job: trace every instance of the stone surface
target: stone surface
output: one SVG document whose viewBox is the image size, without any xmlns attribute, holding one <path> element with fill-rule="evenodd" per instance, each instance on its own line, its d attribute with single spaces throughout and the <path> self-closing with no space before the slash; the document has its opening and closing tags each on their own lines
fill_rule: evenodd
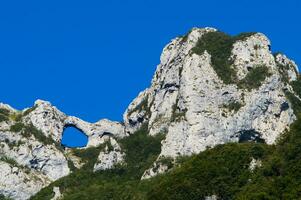
<svg viewBox="0 0 301 200">
<path fill-rule="evenodd" d="M 62 193 L 61 195 L 60 188 L 58 187 L 53 187 L 54 197 L 50 200 L 58 200 L 62 198 Z"/>
<path fill-rule="evenodd" d="M 216 145 L 231 142 L 238 142 L 246 138 L 263 140 L 268 144 L 274 144 L 281 133 L 285 131 L 296 118 L 290 103 L 287 99 L 283 90 L 290 87 L 287 82 L 282 81 L 282 73 L 279 69 L 279 64 L 289 66 L 287 70 L 289 82 L 295 80 L 297 76 L 297 65 L 285 56 L 280 54 L 274 56 L 270 50 L 270 42 L 265 35 L 258 33 L 237 41 L 233 45 L 231 59 L 239 81 L 245 78 L 251 69 L 260 66 L 266 66 L 271 76 L 267 77 L 258 89 L 247 90 L 239 87 L 235 84 L 224 84 L 214 69 L 211 62 L 211 55 L 206 51 L 201 55 L 194 54 L 191 49 L 196 45 L 198 40 L 205 34 L 216 30 L 212 28 L 194 29 L 184 38 L 177 38 L 171 41 L 164 49 L 161 56 L 161 62 L 157 68 L 150 87 L 142 92 L 130 105 L 123 116 L 127 132 L 132 133 L 144 123 L 148 124 L 150 136 L 161 132 L 166 133 L 166 138 L 162 143 L 162 150 L 160 156 L 175 157 L 182 155 L 189 155 L 203 151 Z M 238 111 L 226 109 L 232 102 L 240 104 Z M 147 106 L 141 107 L 141 102 L 147 102 Z M 286 105 L 284 111 L 281 105 Z"/>
<path fill-rule="evenodd" d="M 261 167 L 262 165 L 262 161 L 254 158 L 253 157 L 250 163 L 249 168 L 250 171 L 254 171 L 257 167 Z"/>
<path fill-rule="evenodd" d="M 106 142 L 107 142 L 103 151 L 101 151 L 94 166 L 94 167 L 93 171 L 95 172 L 96 171 L 110 169 L 114 167 L 114 165 L 121 163 L 124 161 L 124 157 L 125 155 L 122 151 L 119 145 L 116 141 L 116 140 L 110 137 L 108 137 Z"/>
<path fill-rule="evenodd" d="M 0 167 L 1 175 L 0 193 L 5 195 L 14 199 L 27 199 L 38 191 L 52 182 L 70 174 L 70 170 L 68 164 L 68 160 L 72 162 L 78 168 L 82 167 L 84 163 L 80 163 L 80 159 L 72 155 L 69 148 L 60 147 L 60 143 L 62 139 L 63 132 L 66 127 L 73 126 L 77 128 L 89 137 L 87 147 L 95 147 L 105 142 L 107 138 L 113 137 L 116 138 L 122 138 L 127 135 L 122 124 L 118 122 L 113 122 L 106 119 L 101 120 L 95 123 L 86 122 L 78 118 L 72 116 L 68 116 L 59 110 L 48 101 L 37 100 L 32 108 L 27 108 L 22 111 L 18 111 L 5 104 L 0 104 L 0 108 L 9 109 L 9 121 L 0 122 L 0 157 L 1 163 Z M 111 152 L 101 152 L 95 170 L 104 169 L 108 169 L 122 160 L 123 156 L 116 141 L 112 138 L 111 140 L 115 150 Z M 40 135 L 38 139 L 32 132 L 24 132 L 24 128 L 16 131 L 12 131 L 11 127 L 17 124 L 23 124 L 27 127 L 33 126 Z M 19 115 L 21 119 L 15 120 Z M 10 166 L 12 162 L 16 166 Z"/>
<path fill-rule="evenodd" d="M 18 111 L 6 104 L 0 104 L 0 108 L 9 110 L 8 120 L 0 122 L 0 193 L 15 199 L 27 199 L 41 189 L 54 181 L 69 174 L 68 160 L 74 163 L 75 167 L 80 168 L 82 164 L 79 158 L 72 156 L 69 149 L 60 147 L 63 132 L 65 128 L 72 126 L 80 130 L 89 137 L 87 147 L 96 147 L 100 145 L 107 145 L 100 153 L 94 166 L 94 171 L 109 169 L 119 163 L 123 163 L 125 154 L 117 142 L 119 139 L 135 133 L 143 124 L 147 124 L 150 136 L 163 132 L 166 136 L 162 143 L 161 153 L 156 161 L 143 175 L 143 179 L 168 171 L 169 167 L 159 162 L 161 158 L 175 158 L 180 155 L 189 155 L 198 153 L 219 144 L 248 141 L 265 142 L 269 144 L 274 144 L 282 133 L 296 120 L 291 104 L 285 95 L 284 90 L 293 91 L 290 83 L 297 79 L 298 69 L 295 63 L 282 54 L 273 55 L 269 48 L 271 44 L 268 38 L 260 32 L 234 42 L 230 58 L 232 62 L 231 68 L 236 72 L 238 81 L 247 77 L 251 70 L 259 66 L 266 66 L 270 74 L 258 88 L 252 89 L 241 88 L 236 84 L 225 84 L 216 72 L 212 64 L 212 56 L 206 50 L 201 54 L 195 54 L 192 50 L 200 39 L 207 33 L 217 31 L 213 28 L 194 28 L 184 37 L 178 37 L 171 41 L 163 50 L 160 61 L 152 80 L 150 87 L 141 92 L 128 107 L 123 115 L 124 123 L 103 119 L 95 123 L 90 123 L 73 116 L 68 116 L 49 102 L 41 100 L 37 100 L 32 108 Z M 33 125 L 51 143 L 47 143 L 33 135 L 24 135 L 23 130 L 12 131 L 10 127 L 21 122 L 27 126 Z M 250 170 L 254 170 L 259 165 L 257 161 L 250 162 Z M 59 198 L 60 193 L 58 188 L 54 188 L 55 196 Z M 216 195 L 208 196 L 208 199 L 217 199 Z M 235 109 L 230 109 L 233 104 L 237 105 Z"/>
<path fill-rule="evenodd" d="M 45 177 L 41 174 L 30 172 L 32 171 L 27 171 L 26 169 L 15 167 L 5 162 L 1 161 L 0 162 L 0 193 L 4 195 L 14 199 L 21 200 L 27 199 L 33 194 L 40 190 L 44 186 L 50 183 L 50 181 Z"/>
</svg>

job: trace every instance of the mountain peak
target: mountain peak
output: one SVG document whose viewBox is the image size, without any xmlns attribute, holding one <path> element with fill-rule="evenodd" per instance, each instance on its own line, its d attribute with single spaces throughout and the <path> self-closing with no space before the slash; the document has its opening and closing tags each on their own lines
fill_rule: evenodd
<svg viewBox="0 0 301 200">
<path fill-rule="evenodd" d="M 6 159 L 0 160 L 0 169 L 6 169 L 2 173 L 0 192 L 15 199 L 26 199 L 54 181 L 71 173 L 78 168 L 85 167 L 86 161 L 81 155 L 93 154 L 93 161 L 92 168 L 93 172 L 113 168 L 116 164 L 125 165 L 127 153 L 131 152 L 128 146 L 130 138 L 137 136 L 135 145 L 139 146 L 142 141 L 137 140 L 143 138 L 148 141 L 153 141 L 156 145 L 161 143 L 161 148 L 157 152 L 155 161 L 148 166 L 141 178 L 145 179 L 170 170 L 168 163 L 173 162 L 178 156 L 190 156 L 214 147 L 220 144 L 249 142 L 274 144 L 285 131 L 289 130 L 292 123 L 297 120 L 296 109 L 293 105 L 295 99 L 300 100 L 299 92 L 300 78 L 297 65 L 283 54 L 271 52 L 271 44 L 268 38 L 262 33 L 243 33 L 235 36 L 231 36 L 208 26 L 207 28 L 194 28 L 185 35 L 174 39 L 164 47 L 160 60 L 152 80 L 150 87 L 141 92 L 130 104 L 123 115 L 124 122 L 120 123 L 104 119 L 94 123 L 90 123 L 73 116 L 69 116 L 58 109 L 49 102 L 41 100 L 36 100 L 33 107 L 18 112 L 6 104 L 0 104 L 0 108 L 8 110 L 0 110 L 0 141 L 5 148 L 1 149 Z M 64 129 L 70 126 L 75 127 L 88 137 L 87 147 L 73 150 L 60 145 Z M 37 178 L 26 184 L 25 180 L 29 178 L 25 171 L 29 171 Z M 13 175 L 16 169 L 21 175 L 17 177 Z M 12 179 L 21 186 L 11 184 Z M 147 133 L 147 137 L 141 133 Z"/>
</svg>

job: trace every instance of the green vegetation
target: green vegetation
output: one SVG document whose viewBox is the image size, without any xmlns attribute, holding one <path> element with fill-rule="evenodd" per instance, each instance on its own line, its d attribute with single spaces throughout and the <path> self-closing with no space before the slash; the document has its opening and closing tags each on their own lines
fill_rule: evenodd
<svg viewBox="0 0 301 200">
<path fill-rule="evenodd" d="M 223 107 L 231 112 L 233 111 L 236 112 L 243 106 L 240 102 L 236 101 L 233 101 L 228 104 L 224 104 Z"/>
<path fill-rule="evenodd" d="M 33 199 L 49 199 L 53 196 L 52 189 L 53 186 L 59 186 L 64 195 L 64 199 L 137 199 L 141 200 L 148 199 L 153 200 L 202 199 L 206 196 L 215 194 L 220 198 L 225 200 L 232 199 L 242 200 L 247 199 L 255 200 L 260 199 L 298 199 L 301 195 L 301 150 L 301 101 L 292 94 L 289 98 L 292 105 L 298 115 L 298 119 L 284 135 L 279 140 L 277 145 L 268 145 L 260 143 L 247 142 L 245 143 L 231 143 L 214 147 L 191 157 L 182 157 L 176 160 L 176 166 L 170 158 L 163 159 L 158 161 L 169 166 L 175 166 L 172 170 L 164 175 L 160 175 L 148 180 L 141 181 L 140 178 L 144 171 L 150 167 L 160 152 L 160 142 L 164 137 L 162 134 L 155 137 L 148 136 L 146 126 L 136 133 L 128 137 L 118 141 L 126 153 L 125 164 L 118 165 L 113 169 L 94 173 L 86 167 L 78 170 L 70 175 L 59 180 L 53 183 L 39 192 Z M 96 156 L 99 152 L 94 149 L 89 149 L 85 152 L 78 152 L 76 155 L 87 160 L 88 165 L 93 166 Z M 249 171 L 249 165 L 252 158 L 259 159 L 262 161 L 262 166 L 257 168 L 253 171 Z"/>
<path fill-rule="evenodd" d="M 265 65 L 261 65 L 259 66 L 253 67 L 248 73 L 245 78 L 239 81 L 238 83 L 238 87 L 240 88 L 244 88 L 250 90 L 259 88 L 264 80 L 271 75 L 269 72 L 268 67 L 264 66 Z"/>
<path fill-rule="evenodd" d="M 147 136 L 147 131 L 145 127 L 137 133 L 119 141 L 127 153 L 125 165 L 118 165 L 114 169 L 93 173 L 83 168 L 68 176 L 52 184 L 37 194 L 33 199 L 46 199 L 52 197 L 52 186 L 59 186 L 64 194 L 64 199 L 149 199 L 153 200 L 170 199 L 174 200 L 181 199 L 204 199 L 205 196 L 215 194 L 222 199 L 298 199 L 301 194 L 301 190 L 299 186 L 301 185 L 301 120 L 299 119 L 292 126 L 290 132 L 287 132 L 279 141 L 277 145 L 269 145 L 257 143 L 232 143 L 218 146 L 191 157 L 186 157 L 172 170 L 167 174 L 158 176 L 148 180 L 141 181 L 139 180 L 144 170 L 148 168 L 160 152 L 160 142 L 164 136 L 153 137 Z M 258 167 L 252 173 L 249 169 L 249 164 L 252 158 L 258 159 L 262 160 L 262 167 Z M 88 159 L 87 160 L 94 162 L 93 153 L 87 153 L 77 154 Z M 162 159 L 163 163 L 171 164 L 171 160 L 167 158 L 166 160 Z M 300 101 L 296 104 L 301 105 Z"/>
<path fill-rule="evenodd" d="M 9 147 L 11 149 L 15 148 L 13 147 L 18 147 L 23 144 L 24 144 L 24 142 L 19 140 L 20 141 L 12 141 L 12 142 L 7 139 L 6 138 L 5 142 Z"/>
<path fill-rule="evenodd" d="M 183 118 L 185 118 L 187 110 L 187 108 L 183 109 L 184 110 L 179 110 L 178 106 L 179 98 L 178 96 L 175 103 L 172 107 L 172 115 L 170 119 L 171 122 L 175 122 L 179 121 Z"/>
<path fill-rule="evenodd" d="M 179 36 L 182 40 L 181 41 L 182 43 L 187 42 L 189 34 L 191 33 L 191 29 L 189 32 L 184 35 L 180 36 Z"/>
<path fill-rule="evenodd" d="M 19 132 L 26 127 L 25 126 L 23 123 L 19 122 L 15 124 L 10 127 L 10 131 L 13 132 Z"/>
<path fill-rule="evenodd" d="M 255 33 L 243 33 L 233 37 L 222 32 L 216 31 L 218 32 L 210 32 L 206 34 L 199 39 L 196 46 L 191 51 L 199 55 L 203 54 L 205 50 L 212 56 L 211 60 L 213 67 L 217 74 L 222 80 L 226 84 L 236 83 L 237 79 L 235 70 L 230 66 L 233 64 L 233 60 L 231 60 L 231 53 L 233 45 L 236 41 L 243 40 L 248 37 Z"/>
<path fill-rule="evenodd" d="M 157 161 L 155 162 L 158 164 L 160 164 L 165 166 L 169 169 L 170 169 L 175 165 L 174 160 L 173 158 L 169 157 L 162 157 Z"/>
<path fill-rule="evenodd" d="M 269 149 L 265 144 L 245 143 L 243 144 L 233 144 L 219 145 L 216 147 L 191 157 L 183 163 L 180 167 L 176 168 L 169 173 L 165 175 L 154 178 L 152 184 L 151 188 L 146 195 L 147 199 L 157 200 L 162 199 L 204 199 L 206 196 L 214 194 L 223 199 L 234 199 L 234 194 L 240 191 L 243 186 L 247 184 L 252 174 L 248 169 L 251 157 L 259 157 L 263 159 L 267 156 Z"/>
<path fill-rule="evenodd" d="M 93 168 L 100 150 L 104 148 L 103 144 L 102 146 L 73 151 L 74 155 L 78 156 L 86 163 L 83 168 L 75 170 L 72 174 L 53 183 L 39 192 L 36 196 L 32 197 L 33 200 L 48 199 L 53 197 L 52 187 L 56 186 L 60 188 L 66 200 L 77 199 L 134 199 L 141 200 L 148 199 L 152 200 L 203 199 L 207 196 L 215 194 L 221 199 L 228 200 L 232 199 L 241 200 L 248 199 L 252 200 L 263 199 L 300 199 L 301 191 L 301 101 L 292 93 L 286 90 L 286 94 L 298 119 L 279 140 L 276 145 L 269 145 L 254 142 L 232 143 L 220 145 L 190 157 L 183 157 L 174 161 L 170 158 L 163 158 L 157 162 L 173 168 L 171 171 L 148 180 L 140 180 L 144 171 L 152 166 L 160 152 L 161 142 L 165 135 L 158 135 L 154 137 L 148 136 L 146 126 L 142 127 L 137 133 L 118 141 L 126 155 L 124 163 L 116 165 L 113 169 L 93 173 Z M 266 66 L 258 66 L 251 69 L 245 78 L 240 81 L 237 80 L 235 71 L 231 68 L 230 51 L 235 40 L 245 39 L 249 34 L 232 37 L 218 32 L 209 34 L 199 42 L 193 51 L 199 54 L 206 50 L 212 55 L 212 62 L 216 71 L 225 83 L 235 83 L 240 88 L 251 90 L 259 87 L 270 74 Z M 186 115 L 185 111 L 179 112 L 176 103 L 173 109 L 172 122 Z M 253 158 L 262 160 L 262 165 L 253 171 L 249 169 L 250 162 Z M 291 83 L 295 93 L 301 96 L 301 80 L 298 76 L 298 80 Z M 232 102 L 224 106 L 231 111 L 238 111 L 242 106 L 240 102 Z M 147 110 L 148 98 L 145 98 L 132 112 L 136 111 Z M 20 129 L 17 125 L 16 130 Z M 211 46 L 213 42 L 217 43 Z"/>
<path fill-rule="evenodd" d="M 0 161 L 6 162 L 7 163 L 14 167 L 18 167 L 19 166 L 17 162 L 13 159 L 5 156 L 1 156 L 3 157 L 0 157 Z"/>
<path fill-rule="evenodd" d="M 0 200 L 13 200 L 9 198 L 8 198 L 1 194 L 0 195 Z"/>
<path fill-rule="evenodd" d="M 140 181 L 140 179 L 144 171 L 149 168 L 156 159 L 161 150 L 161 141 L 164 137 L 164 135 L 150 136 L 147 133 L 147 126 L 144 125 L 140 130 L 126 138 L 118 140 L 119 143 L 126 154 L 125 159 L 125 163 L 117 165 L 114 169 L 93 173 L 91 169 L 95 162 L 100 150 L 100 147 L 91 149 L 77 151 L 75 154 L 83 159 L 87 162 L 83 168 L 77 170 L 73 173 L 53 183 L 39 192 L 36 196 L 32 197 L 32 199 L 41 199 L 45 200 L 53 197 L 52 186 L 59 186 L 64 195 L 64 199 L 139 199 L 143 199 L 144 192 L 139 192 L 140 188 L 143 191 L 147 189 L 145 183 Z"/>
<path fill-rule="evenodd" d="M 185 108 L 185 110 L 177 112 L 178 111 L 174 111 L 172 114 L 170 121 L 172 122 L 176 122 L 180 121 L 184 116 L 184 119 L 187 111 Z"/>
<path fill-rule="evenodd" d="M 37 140 L 46 145 L 56 144 L 58 148 L 61 148 L 60 145 L 51 138 L 46 136 L 45 135 L 42 131 L 38 130 L 36 127 L 31 124 L 27 125 L 21 122 L 18 122 L 16 123 L 10 127 L 10 131 L 15 132 L 20 132 L 22 136 L 27 138 L 33 135 Z"/>
<path fill-rule="evenodd" d="M 0 122 L 7 121 L 8 121 L 8 117 L 1 114 L 0 115 Z"/>
<path fill-rule="evenodd" d="M 4 108 L 0 108 L 0 114 L 7 116 L 9 115 L 10 111 Z"/>
<path fill-rule="evenodd" d="M 225 84 L 238 84 L 239 88 L 244 89 L 244 88 L 249 90 L 257 88 L 262 84 L 266 77 L 270 76 L 267 66 L 256 66 L 251 69 L 248 73 L 244 79 L 239 81 L 235 70 L 232 66 L 233 64 L 233 60 L 231 57 L 231 53 L 233 45 L 236 41 L 243 40 L 256 33 L 243 33 L 233 37 L 222 32 L 209 32 L 199 39 L 196 46 L 191 51 L 199 55 L 203 54 L 205 50 L 211 55 L 211 59 L 212 65 L 214 69 L 217 74 Z"/>
<path fill-rule="evenodd" d="M 78 157 L 81 158 L 82 162 L 84 162 L 85 163 L 83 167 L 84 170 L 91 171 L 91 172 L 93 171 L 93 167 L 97 160 L 98 154 L 99 156 L 100 151 L 104 149 L 105 145 L 101 145 L 98 147 L 89 147 L 85 149 L 72 149 L 72 151 L 73 155 Z"/>
<path fill-rule="evenodd" d="M 277 66 L 280 74 L 281 76 L 281 80 L 285 83 L 289 83 L 289 78 L 288 71 L 290 68 L 290 66 L 288 65 L 284 65 L 278 64 Z"/>
<path fill-rule="evenodd" d="M 0 122 L 7 121 L 9 120 L 8 116 L 9 116 L 10 111 L 4 108 L 0 108 Z"/>
<path fill-rule="evenodd" d="M 21 112 L 17 111 L 19 112 L 12 113 L 10 116 L 10 119 L 16 122 L 20 122 L 21 121 L 23 116 Z"/>
<path fill-rule="evenodd" d="M 298 74 L 297 80 L 292 82 L 291 83 L 292 86 L 295 93 L 301 98 L 301 76 L 299 75 Z"/>
</svg>

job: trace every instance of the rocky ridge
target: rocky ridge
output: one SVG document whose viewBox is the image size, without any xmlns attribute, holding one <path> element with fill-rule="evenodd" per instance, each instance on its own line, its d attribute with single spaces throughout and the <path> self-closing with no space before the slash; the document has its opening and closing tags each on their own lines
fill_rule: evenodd
<svg viewBox="0 0 301 200">
<path fill-rule="evenodd" d="M 161 152 L 156 161 L 144 174 L 142 179 L 149 178 L 158 174 L 168 171 L 178 156 L 189 156 L 223 143 L 252 141 L 274 144 L 281 134 L 285 132 L 296 119 L 291 103 L 287 97 L 287 93 L 293 94 L 300 99 L 294 92 L 291 84 L 298 79 L 298 69 L 295 63 L 282 54 L 272 54 L 270 42 L 266 36 L 260 33 L 243 34 L 233 37 L 224 34 L 213 28 L 194 28 L 186 35 L 172 40 L 163 50 L 158 67 L 152 80 L 151 86 L 139 94 L 128 107 L 124 114 L 124 123 L 114 122 L 105 119 L 94 123 L 86 122 L 76 117 L 68 116 L 46 101 L 37 100 L 32 108 L 18 111 L 5 104 L 0 104 L 0 131 L 1 159 L 0 163 L 1 173 L 0 193 L 15 199 L 27 199 L 38 191 L 52 182 L 71 173 L 72 169 L 70 163 L 79 168 L 83 166 L 83 161 L 75 155 L 67 148 L 62 148 L 60 144 L 64 129 L 70 126 L 76 127 L 88 136 L 87 148 L 105 146 L 99 152 L 93 171 L 109 169 L 118 163 L 123 163 L 125 154 L 117 140 L 133 134 L 143 126 L 147 126 L 149 135 L 165 134 L 165 138 L 162 142 Z M 221 56 L 217 56 L 220 50 L 224 52 Z M 57 192 L 60 188 L 54 188 Z"/>
</svg>

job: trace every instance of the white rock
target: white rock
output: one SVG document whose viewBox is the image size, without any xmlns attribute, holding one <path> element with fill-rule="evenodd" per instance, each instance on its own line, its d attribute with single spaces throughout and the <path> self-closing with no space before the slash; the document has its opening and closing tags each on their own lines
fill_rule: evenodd
<svg viewBox="0 0 301 200">
<path fill-rule="evenodd" d="M 261 167 L 262 165 L 262 161 L 261 160 L 252 158 L 251 163 L 250 161 L 249 169 L 250 171 L 254 171 L 257 167 Z"/>
<path fill-rule="evenodd" d="M 125 155 L 122 151 L 119 145 L 116 141 L 116 140 L 110 137 L 106 139 L 108 143 L 103 151 L 101 151 L 99 155 L 96 163 L 95 163 L 93 171 L 95 172 L 96 171 L 109 169 L 114 167 L 116 164 L 121 163 L 124 161 L 124 157 Z"/>
<path fill-rule="evenodd" d="M 43 187 L 50 183 L 49 182 L 43 175 L 35 173 L 33 173 L 30 171 L 25 171 L 16 167 L 14 167 L 7 163 L 2 161 L 0 161 L 0 193 L 6 196 L 7 197 L 18 200 L 23 200 L 27 199 L 31 196 L 39 191 Z"/>
<path fill-rule="evenodd" d="M 53 187 L 54 197 L 50 200 L 58 200 L 62 198 L 62 193 L 61 195 L 60 188 L 58 187 Z"/>
<path fill-rule="evenodd" d="M 149 135 L 155 135 L 161 132 L 167 133 L 166 138 L 162 143 L 162 148 L 160 156 L 173 157 L 180 155 L 189 155 L 203 151 L 209 147 L 230 142 L 237 142 L 243 138 L 239 135 L 248 135 L 253 140 L 259 137 L 269 144 L 274 144 L 277 139 L 296 119 L 292 107 L 282 90 L 288 86 L 281 79 L 281 75 L 278 68 L 279 63 L 288 63 L 292 66 L 288 72 L 290 81 L 295 80 L 297 76 L 296 65 L 282 54 L 274 57 L 270 50 L 270 42 L 264 34 L 257 33 L 238 41 L 234 43 L 231 57 L 234 61 L 233 67 L 237 72 L 238 80 L 243 79 L 248 73 L 251 68 L 263 65 L 267 67 L 271 76 L 267 78 L 258 89 L 248 90 L 238 88 L 236 84 L 224 84 L 217 74 L 212 66 L 210 54 L 206 51 L 201 55 L 192 54 L 191 50 L 205 33 L 217 30 L 208 28 L 204 29 L 198 29 L 194 28 L 187 37 L 186 41 L 181 38 L 174 39 L 164 49 L 161 56 L 161 62 L 157 68 L 150 87 L 140 94 L 130 105 L 124 115 L 126 130 L 132 133 L 144 123 L 148 123 Z M 141 109 L 137 112 L 130 113 L 144 98 L 148 98 L 148 108 Z M 225 108 L 231 103 L 236 102 L 242 106 L 236 111 Z M 138 116 L 144 119 L 140 124 L 132 126 L 129 122 Z"/>
</svg>

